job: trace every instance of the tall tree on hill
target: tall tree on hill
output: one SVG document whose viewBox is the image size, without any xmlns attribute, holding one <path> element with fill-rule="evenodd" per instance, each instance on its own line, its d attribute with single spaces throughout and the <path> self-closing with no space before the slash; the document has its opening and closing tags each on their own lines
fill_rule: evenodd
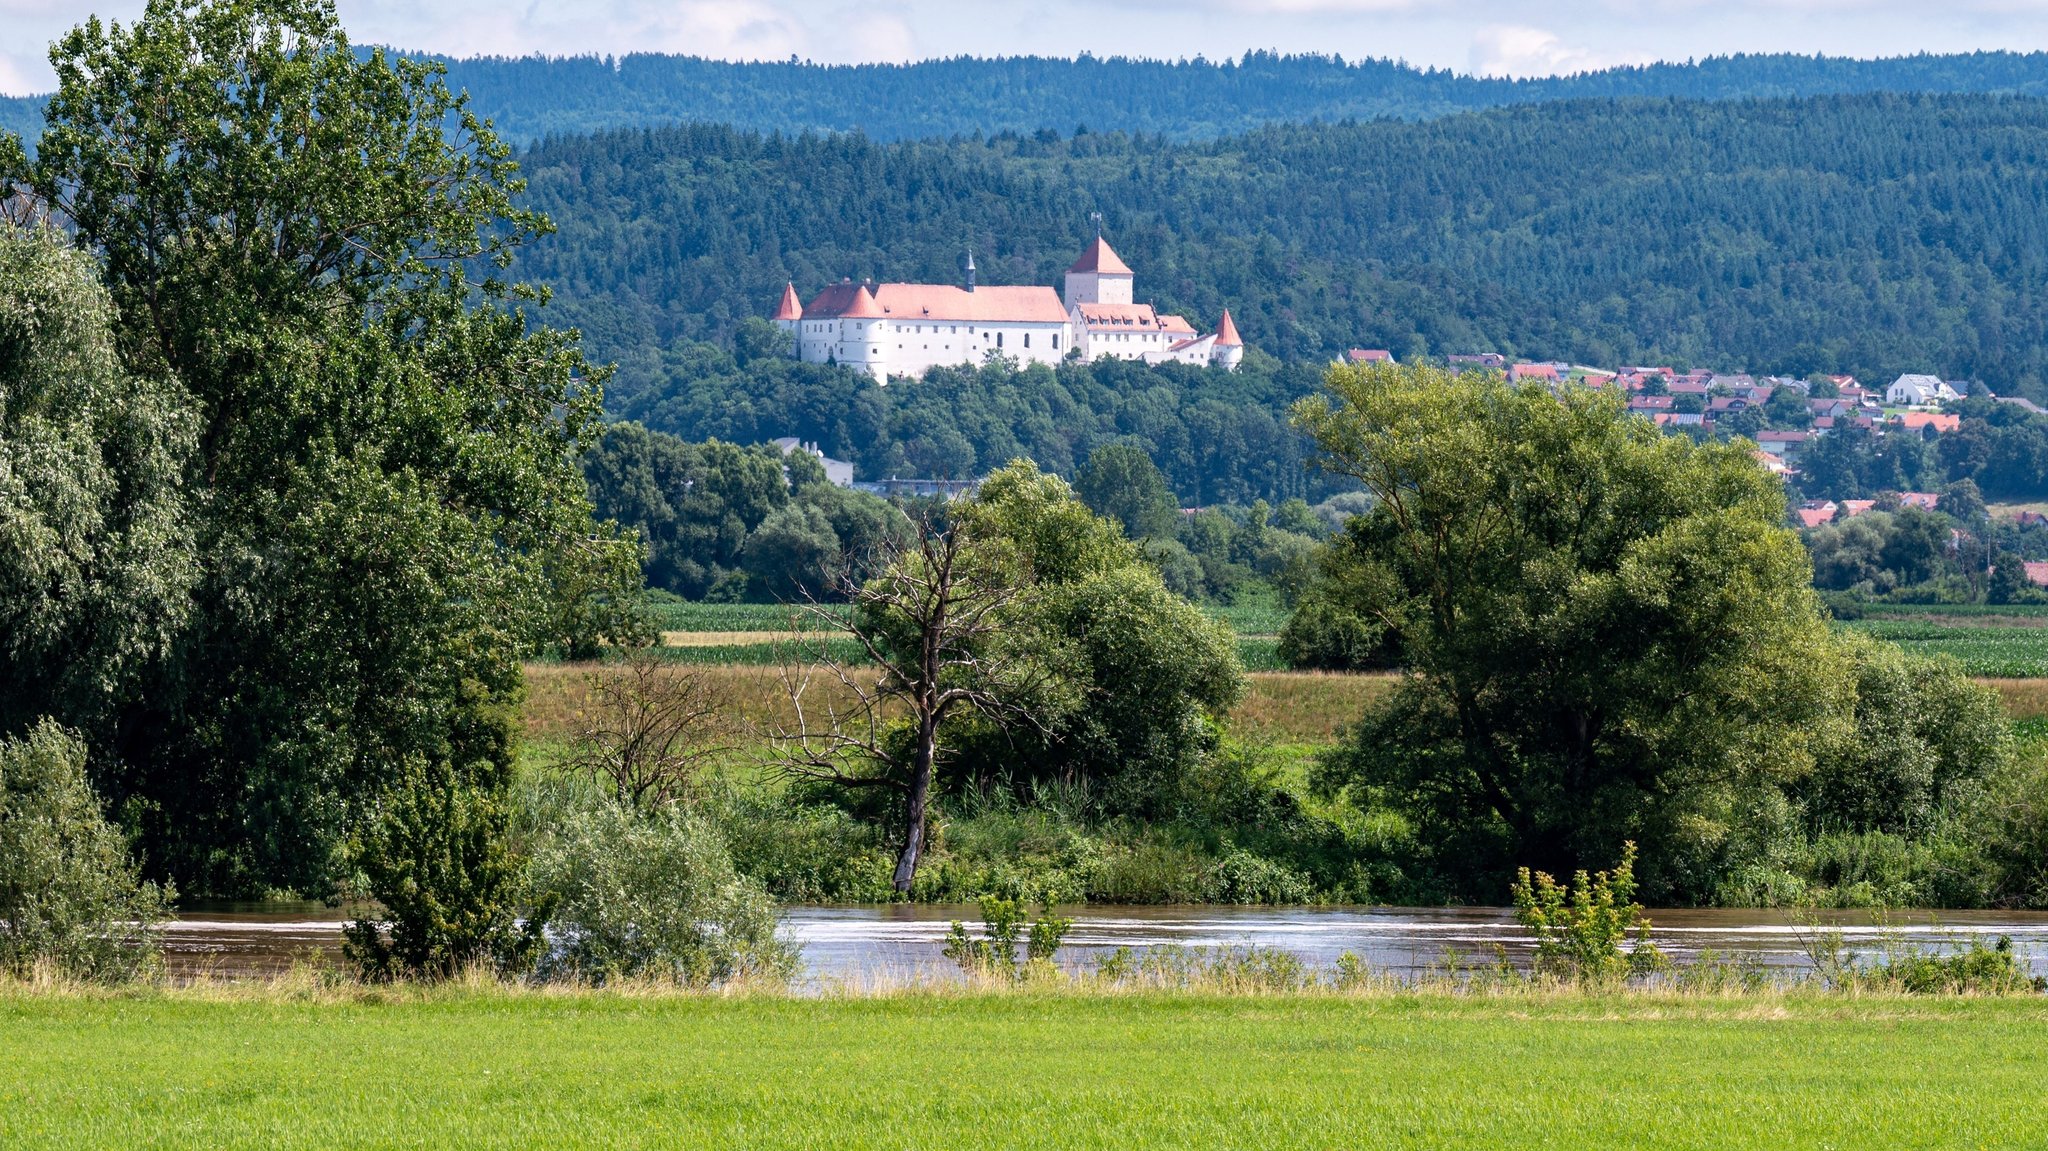
<svg viewBox="0 0 2048 1151">
<path fill-rule="evenodd" d="M 199 570 L 188 618 L 153 675 L 94 736 L 111 751 L 103 783 L 142 844 L 150 869 L 200 893 L 328 890 L 342 868 L 344 843 L 371 823 L 408 762 L 486 792 L 508 777 L 521 654 L 623 625 L 616 610 L 638 579 L 632 546 L 593 529 L 577 456 L 599 411 L 601 374 L 584 364 L 574 335 L 530 323 L 519 291 L 494 277 L 516 246 L 548 230 L 546 219 L 513 206 L 521 185 L 507 151 L 425 65 L 353 51 L 326 0 L 152 0 L 132 26 L 86 21 L 51 49 L 60 82 L 34 162 L 10 174 L 54 209 L 102 261 L 123 368 L 140 377 L 178 382 L 189 393 L 194 439 L 183 473 Z"/>
</svg>

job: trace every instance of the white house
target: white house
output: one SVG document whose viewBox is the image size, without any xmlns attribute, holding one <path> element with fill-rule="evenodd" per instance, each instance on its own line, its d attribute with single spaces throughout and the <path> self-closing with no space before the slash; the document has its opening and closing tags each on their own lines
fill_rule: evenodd
<svg viewBox="0 0 2048 1151">
<path fill-rule="evenodd" d="M 837 460 L 825 455 L 817 444 L 802 442 L 796 437 L 781 437 L 770 441 L 785 457 L 793 451 L 801 450 L 813 456 L 822 465 L 829 483 L 838 487 L 853 487 L 855 466 L 850 462 Z"/>
<path fill-rule="evenodd" d="M 872 286 L 845 280 L 824 289 L 807 304 L 800 304 L 793 284 L 787 286 L 773 319 L 792 338 L 795 355 L 807 362 L 862 366 L 884 384 L 898 376 L 918 376 L 938 365 L 977 365 L 996 352 L 1022 363 L 1056 364 L 1072 353 L 1087 362 L 1102 357 L 1237 367 L 1244 346 L 1226 309 L 1215 333 L 1202 336 L 1183 317 L 1158 314 L 1151 305 L 1133 303 L 1134 274 L 1099 236 L 1067 272 L 1064 295 L 1039 286 L 977 287 L 971 253 L 964 267 L 964 285 L 886 283 Z"/>
<path fill-rule="evenodd" d="M 1932 375 L 1916 374 L 1902 374 L 1886 390 L 1886 403 L 1901 406 L 1933 406 L 1945 401 L 1961 399 L 1961 394 L 1947 383 Z"/>
</svg>

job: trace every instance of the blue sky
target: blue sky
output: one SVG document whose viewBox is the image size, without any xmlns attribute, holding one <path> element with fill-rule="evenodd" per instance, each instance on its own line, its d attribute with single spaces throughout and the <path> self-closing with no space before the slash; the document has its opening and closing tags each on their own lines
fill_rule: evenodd
<svg viewBox="0 0 2048 1151">
<path fill-rule="evenodd" d="M 961 54 L 1132 55 L 1156 57 L 1231 56 L 1258 48 L 1388 57 L 1484 74 L 1543 75 L 1612 65 L 1747 51 L 1789 51 L 1861 56 L 1996 49 L 2048 50 L 2048 0 L 1955 0 L 1942 4 L 1894 0 L 1107 0 L 613 0 L 337 0 L 353 39 L 456 54 L 677 52 L 740 59 L 803 57 L 823 61 L 902 60 Z M 142 0 L 0 0 L 0 91 L 18 93 L 48 89 L 47 42 L 90 12 L 127 20 L 140 10 Z"/>
</svg>

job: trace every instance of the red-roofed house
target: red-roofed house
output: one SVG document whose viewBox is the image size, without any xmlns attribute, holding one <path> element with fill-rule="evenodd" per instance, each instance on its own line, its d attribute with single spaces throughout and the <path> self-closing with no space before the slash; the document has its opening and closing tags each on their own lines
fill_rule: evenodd
<svg viewBox="0 0 2048 1151">
<path fill-rule="evenodd" d="M 1899 496 L 1899 501 L 1902 507 L 1912 507 L 1932 511 L 1936 509 L 1940 498 L 1937 493 L 1915 492 L 1902 492 Z"/>
<path fill-rule="evenodd" d="M 2038 586 L 2048 586 L 2048 561 L 2027 561 L 2024 565 L 2027 577 L 2030 582 Z"/>
<path fill-rule="evenodd" d="M 1875 506 L 1875 500 L 1845 500 L 1840 503 L 1841 514 L 1846 518 L 1851 518 L 1869 511 Z"/>
<path fill-rule="evenodd" d="M 1356 364 L 1391 363 L 1395 362 L 1390 351 L 1383 349 L 1372 349 L 1352 348 L 1347 353 L 1347 358 L 1349 362 Z"/>
<path fill-rule="evenodd" d="M 1803 527 L 1811 529 L 1832 522 L 1839 508 L 1833 501 L 1806 501 L 1798 510 L 1797 515 Z"/>
<path fill-rule="evenodd" d="M 1960 428 L 1960 415 L 1928 412 L 1905 412 L 1888 421 L 1907 431 L 1922 432 L 1930 426 L 1940 433 L 1954 432 Z"/>
<path fill-rule="evenodd" d="M 1545 363 L 1516 363 L 1510 371 L 1509 378 L 1514 382 L 1533 381 L 1555 384 L 1560 379 L 1556 366 Z"/>
</svg>

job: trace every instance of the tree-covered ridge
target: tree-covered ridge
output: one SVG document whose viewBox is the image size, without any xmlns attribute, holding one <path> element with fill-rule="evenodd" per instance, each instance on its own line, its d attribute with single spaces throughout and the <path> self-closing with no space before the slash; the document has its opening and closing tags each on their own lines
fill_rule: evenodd
<svg viewBox="0 0 2048 1151">
<path fill-rule="evenodd" d="M 1673 362 L 1799 374 L 1828 369 L 1880 380 L 1908 370 L 1982 380 L 2000 392 L 2038 393 L 2048 352 L 2043 220 L 2048 218 L 2048 103 L 2019 97 L 1860 95 L 1740 102 L 1586 101 L 1497 110 L 1424 122 L 1279 126 L 1194 145 L 1110 133 L 880 144 L 857 136 L 778 136 L 696 125 L 551 140 L 523 156 L 535 204 L 561 223 L 561 232 L 523 255 L 522 274 L 552 284 L 599 354 L 621 359 L 623 391 L 652 380 L 656 350 L 678 337 L 727 337 L 744 316 L 766 314 L 786 279 L 807 291 L 844 276 L 950 282 L 969 244 L 987 283 L 1057 283 L 1099 209 L 1119 252 L 1137 271 L 1140 297 L 1206 322 L 1228 304 L 1251 346 L 1287 358 L 1322 359 L 1359 344 L 1403 355 L 1491 350 L 1521 357 L 1599 363 Z"/>
<path fill-rule="evenodd" d="M 2048 93 L 2048 54 L 1995 52 L 1866 60 L 1782 54 L 1737 55 L 1533 79 L 1476 77 L 1389 60 L 1251 52 L 1236 60 L 1169 61 L 1092 56 L 933 59 L 909 64 L 822 65 L 806 62 L 735 62 L 662 54 L 631 54 L 618 57 L 437 59 L 448 67 L 450 88 L 467 92 L 507 138 L 527 142 L 553 135 L 682 121 L 729 123 L 761 131 L 860 131 L 881 140 L 1076 128 L 1161 134 L 1174 139 L 1207 139 L 1277 122 L 1428 118 L 1488 107 L 1590 97 L 1762 98 L 1862 92 Z M 33 116 L 30 100 L 0 100 L 0 125 Z"/>
</svg>

